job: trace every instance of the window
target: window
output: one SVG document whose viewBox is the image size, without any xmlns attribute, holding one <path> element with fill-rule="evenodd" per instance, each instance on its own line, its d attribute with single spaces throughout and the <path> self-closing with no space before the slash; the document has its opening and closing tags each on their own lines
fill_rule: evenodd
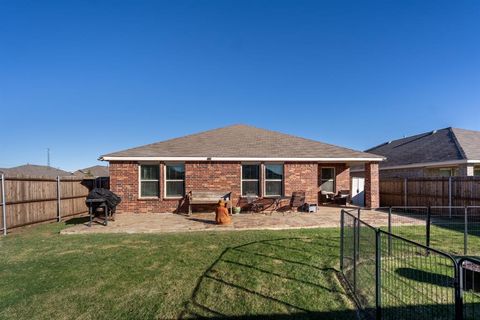
<svg viewBox="0 0 480 320">
<path fill-rule="evenodd" d="M 440 168 L 438 172 L 439 172 L 439 176 L 444 177 L 449 177 L 454 176 L 454 169 L 452 168 Z"/>
<path fill-rule="evenodd" d="M 283 196 L 283 164 L 265 164 L 265 196 Z"/>
<path fill-rule="evenodd" d="M 253 194 L 259 196 L 259 164 L 243 164 L 242 167 L 242 196 L 246 196 L 248 194 Z"/>
<path fill-rule="evenodd" d="M 159 165 L 140 165 L 140 197 L 159 197 Z"/>
<path fill-rule="evenodd" d="M 480 176 L 480 168 L 474 168 L 474 176 Z"/>
<path fill-rule="evenodd" d="M 325 168 L 321 168 L 320 185 L 321 191 L 323 191 L 335 193 L 335 168 L 331 167 L 323 167 Z"/>
<path fill-rule="evenodd" d="M 168 198 L 180 198 L 184 196 L 185 169 L 184 164 L 166 164 L 165 169 L 166 167 L 165 182 L 166 186 L 165 187 L 165 196 Z"/>
</svg>

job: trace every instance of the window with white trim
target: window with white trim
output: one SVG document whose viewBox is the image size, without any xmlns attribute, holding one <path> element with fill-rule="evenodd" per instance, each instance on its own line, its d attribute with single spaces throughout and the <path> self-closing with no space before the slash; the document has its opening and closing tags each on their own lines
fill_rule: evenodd
<svg viewBox="0 0 480 320">
<path fill-rule="evenodd" d="M 185 167 L 183 163 L 175 163 L 171 164 L 165 164 L 165 197 L 170 198 L 180 198 L 184 196 L 185 192 Z"/>
<path fill-rule="evenodd" d="M 140 197 L 159 197 L 159 164 L 153 165 L 140 165 Z"/>
<path fill-rule="evenodd" d="M 320 173 L 320 187 L 321 191 L 335 193 L 335 168 L 333 167 L 322 167 Z"/>
<path fill-rule="evenodd" d="M 265 164 L 265 196 L 283 196 L 283 180 L 284 176 L 283 169 L 283 164 Z"/>
<path fill-rule="evenodd" d="M 242 167 L 242 196 L 248 196 L 246 195 L 251 194 L 259 196 L 259 172 L 260 172 L 258 164 L 243 164 Z"/>
</svg>

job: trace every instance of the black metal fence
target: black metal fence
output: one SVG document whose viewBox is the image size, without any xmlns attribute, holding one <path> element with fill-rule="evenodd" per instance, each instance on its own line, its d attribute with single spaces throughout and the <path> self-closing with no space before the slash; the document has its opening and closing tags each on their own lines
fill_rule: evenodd
<svg viewBox="0 0 480 320">
<path fill-rule="evenodd" d="M 381 229 L 427 246 L 431 246 L 437 249 L 456 255 L 473 255 L 480 256 L 480 207 L 476 206 L 459 207 L 453 206 L 447 207 L 434 206 L 430 207 L 383 207 L 374 210 L 380 216 L 385 215 L 386 224 L 377 224 Z"/>
<path fill-rule="evenodd" d="M 380 228 L 375 228 L 358 217 L 359 212 L 342 210 L 341 215 L 341 269 L 345 282 L 350 290 L 363 316 L 367 318 L 388 319 L 480 319 L 480 260 L 470 257 L 461 257 L 452 255 L 421 243 L 416 242 L 394 233 L 397 224 L 388 223 L 389 232 Z"/>
</svg>

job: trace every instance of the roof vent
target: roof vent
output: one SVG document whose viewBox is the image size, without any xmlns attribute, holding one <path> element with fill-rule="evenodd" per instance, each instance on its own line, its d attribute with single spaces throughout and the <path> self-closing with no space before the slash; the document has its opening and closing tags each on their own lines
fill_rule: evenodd
<svg viewBox="0 0 480 320">
<path fill-rule="evenodd" d="M 438 130 L 433 130 L 431 133 L 432 135 L 438 132 L 436 131 Z"/>
</svg>

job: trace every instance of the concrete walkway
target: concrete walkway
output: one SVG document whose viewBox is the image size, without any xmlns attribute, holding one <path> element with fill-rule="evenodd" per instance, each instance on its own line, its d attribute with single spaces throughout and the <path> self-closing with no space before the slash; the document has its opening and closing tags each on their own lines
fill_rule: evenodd
<svg viewBox="0 0 480 320">
<path fill-rule="evenodd" d="M 233 215 L 231 225 L 224 226 L 216 225 L 214 222 L 215 215 L 211 213 L 194 214 L 191 216 L 187 216 L 169 213 L 125 214 L 117 214 L 116 221 L 110 221 L 107 227 L 97 223 L 92 224 L 92 227 L 88 227 L 85 223 L 78 224 L 60 231 L 64 234 L 112 233 L 168 233 L 177 232 L 210 231 L 259 230 L 276 230 L 310 228 L 318 228 L 339 227 L 341 208 L 335 207 L 320 207 L 318 213 L 296 213 L 292 212 L 265 214 L 243 214 Z M 387 225 L 387 214 L 366 211 L 362 211 L 362 220 L 375 226 Z M 409 218 L 401 222 L 401 224 L 414 225 L 422 222 Z"/>
</svg>

